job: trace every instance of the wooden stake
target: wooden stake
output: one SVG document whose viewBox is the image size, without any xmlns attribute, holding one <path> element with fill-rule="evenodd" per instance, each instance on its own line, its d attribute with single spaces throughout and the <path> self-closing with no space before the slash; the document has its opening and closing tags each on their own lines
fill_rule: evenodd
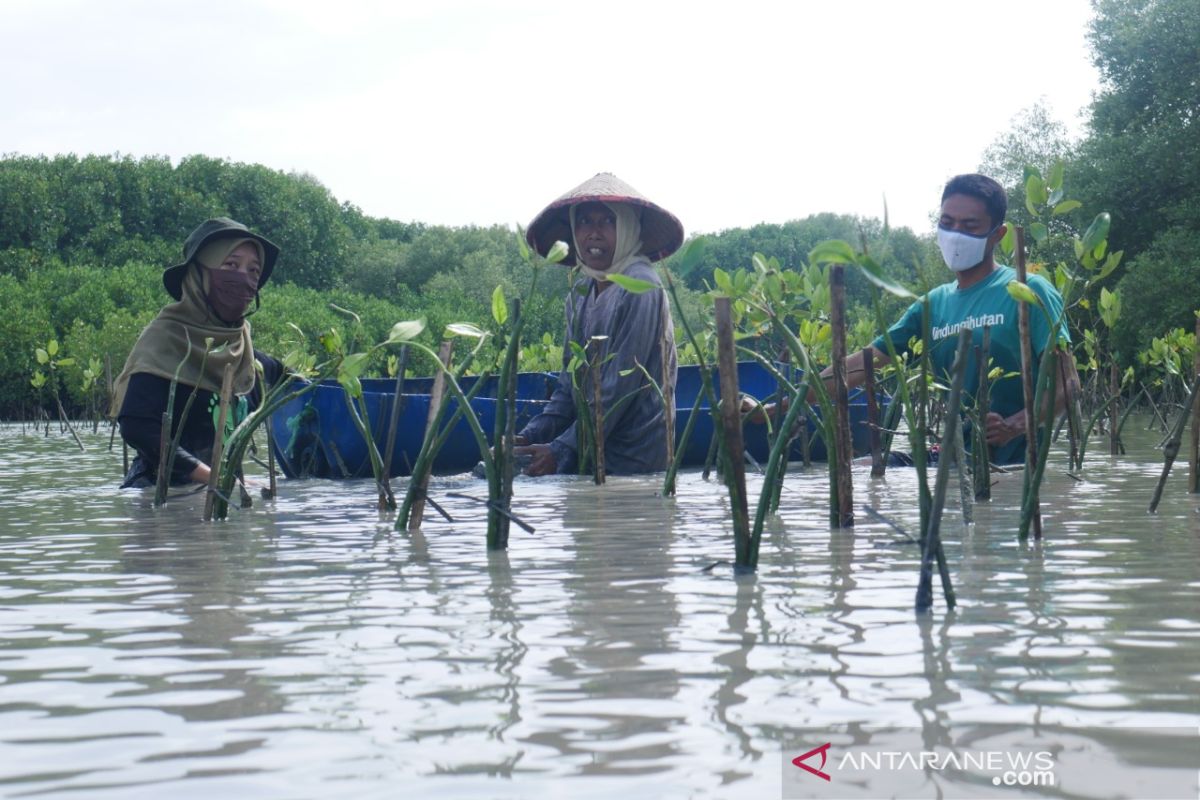
<svg viewBox="0 0 1200 800">
<path fill-rule="evenodd" d="M 829 267 L 829 279 L 831 294 L 832 368 L 835 414 L 834 449 L 836 456 L 837 509 L 834 514 L 837 527 L 850 527 L 854 525 L 852 467 L 853 452 L 851 435 L 846 374 L 846 331 L 844 265 L 834 264 Z"/>
<path fill-rule="evenodd" d="M 164 411 L 161 417 L 160 446 L 158 466 L 156 473 L 156 490 L 153 505 L 157 507 L 166 503 L 169 481 L 168 466 L 170 447 L 172 439 L 171 432 L 171 417 L 169 413 Z"/>
<path fill-rule="evenodd" d="M 430 429 L 433 425 L 445 397 L 446 375 L 445 369 L 440 369 L 436 372 L 431 390 L 425 432 L 427 438 L 430 434 Z M 417 494 L 408 521 L 407 530 L 412 531 L 420 528 L 425 508 L 425 496 L 428 486 L 429 476 L 427 472 L 420 480 Z M 453 340 L 448 339 L 441 343 L 438 353 L 439 360 L 444 368 L 449 366 L 453 344 Z"/>
<path fill-rule="evenodd" d="M 742 429 L 736 357 L 730 299 L 718 296 L 715 300 L 715 318 L 718 342 L 718 366 L 720 382 L 720 419 L 725 455 L 723 474 L 729 489 L 735 540 L 735 565 L 742 568 L 755 569 L 758 554 L 752 546 L 745 481 L 745 451 Z"/>
<path fill-rule="evenodd" d="M 390 477 L 394 474 L 393 463 L 396 436 L 400 414 L 403 404 L 403 392 L 408 353 L 408 348 L 405 344 L 400 351 L 390 416 L 387 432 L 384 460 L 385 473 L 383 477 L 384 486 L 381 487 L 380 496 L 381 508 L 387 505 L 386 494 L 390 493 Z"/>
<path fill-rule="evenodd" d="M 210 467 L 210 473 L 203 517 L 206 522 L 212 519 L 221 469 L 221 461 L 223 453 L 225 427 L 232 395 L 233 364 L 226 364 L 223 374 L 219 409 Z"/>
<path fill-rule="evenodd" d="M 987 441 L 986 418 L 990 408 L 990 387 L 988 378 L 990 354 L 990 326 L 984 326 L 982 344 L 976 355 L 979 374 L 979 381 L 976 394 L 976 402 L 978 422 L 973 443 L 973 451 L 975 475 L 975 490 L 974 495 L 976 500 L 986 500 L 991 498 L 990 453 Z"/>
<path fill-rule="evenodd" d="M 1027 303 L 1022 302 L 1018 304 L 1018 319 L 1021 348 L 1021 365 L 1026 427 L 1026 486 L 1036 492 L 1036 487 L 1029 486 L 1037 461 L 1037 411 L 1034 407 L 1035 400 L 1033 376 L 1034 368 L 1029 316 L 1030 311 Z M 1018 279 L 1023 283 L 1027 283 L 1024 230 L 1022 226 L 1015 226 L 1015 256 Z M 1032 526 L 1035 539 L 1040 539 L 1042 532 L 1039 499 L 1035 496 Z"/>
<path fill-rule="evenodd" d="M 601 339 L 594 338 L 589 341 L 587 350 L 588 354 L 590 379 L 592 387 L 592 402 L 594 453 L 594 482 L 598 485 L 605 484 L 604 415 L 601 387 L 602 370 L 601 366 Z"/>
<path fill-rule="evenodd" d="M 1110 443 L 1110 456 L 1116 456 L 1120 454 L 1120 442 L 1118 422 L 1119 418 L 1118 407 L 1120 402 L 1118 398 L 1120 389 L 1118 368 L 1114 360 L 1110 365 L 1109 388 L 1110 397 L 1114 398 L 1109 409 Z"/>
<path fill-rule="evenodd" d="M 265 423 L 267 447 L 268 473 L 269 485 L 264 494 L 264 499 L 274 499 L 277 495 L 277 481 L 275 459 L 275 439 L 273 431 L 273 419 L 269 416 Z"/>
<path fill-rule="evenodd" d="M 1193 400 L 1191 436 L 1189 459 L 1189 493 L 1200 493 L 1200 395 Z M 1194 376 L 1200 376 L 1200 314 L 1196 321 L 1196 336 L 1197 346 L 1194 363 Z"/>
<path fill-rule="evenodd" d="M 660 387 L 667 402 L 664 408 L 666 427 L 666 462 L 669 466 L 674 463 L 675 453 L 675 427 L 674 386 L 669 369 L 671 349 L 668 343 L 669 304 L 664 310 L 662 331 L 660 337 L 660 356 L 662 368 Z M 665 295 L 663 301 L 667 303 Z"/>
</svg>

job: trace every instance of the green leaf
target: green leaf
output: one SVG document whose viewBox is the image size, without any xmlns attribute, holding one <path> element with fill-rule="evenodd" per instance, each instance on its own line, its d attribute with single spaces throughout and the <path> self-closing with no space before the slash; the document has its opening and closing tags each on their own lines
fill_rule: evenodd
<svg viewBox="0 0 1200 800">
<path fill-rule="evenodd" d="M 497 284 L 492 294 L 491 303 L 491 310 L 493 318 L 499 325 L 504 325 L 508 317 L 508 309 L 502 286 Z"/>
<path fill-rule="evenodd" d="M 733 295 L 733 290 L 732 283 L 729 274 L 719 267 L 714 269 L 713 276 L 714 281 L 718 289 L 726 295 Z"/>
<path fill-rule="evenodd" d="M 338 382 L 352 398 L 358 398 L 362 396 L 362 386 L 358 377 L 353 375 L 345 374 L 339 371 L 338 378 Z"/>
<path fill-rule="evenodd" d="M 706 241 L 704 237 L 698 236 L 685 243 L 680 254 L 680 270 L 683 275 L 688 275 L 698 267 L 702 259 L 706 245 Z"/>
<path fill-rule="evenodd" d="M 1100 212 L 1095 218 L 1085 233 L 1082 242 L 1082 249 L 1085 253 L 1093 251 L 1101 242 L 1106 240 L 1108 235 L 1111 223 L 1111 218 L 1109 212 Z"/>
<path fill-rule="evenodd" d="M 650 281 L 635 278 L 621 274 L 612 274 L 607 276 L 608 279 L 627 291 L 634 294 L 641 294 L 659 287 Z"/>
<path fill-rule="evenodd" d="M 858 264 L 867 280 L 879 288 L 895 296 L 908 299 L 916 299 L 917 295 L 912 292 L 886 275 L 881 266 L 874 259 L 864 256 L 858 260 Z"/>
<path fill-rule="evenodd" d="M 547 253 L 546 260 L 550 263 L 555 264 L 560 262 L 569 255 L 570 250 L 568 244 L 562 241 L 556 241 Z"/>
<path fill-rule="evenodd" d="M 1042 242 L 1046 240 L 1049 234 L 1047 226 L 1040 222 L 1033 222 L 1030 226 L 1030 231 L 1033 238 L 1036 242 Z"/>
<path fill-rule="evenodd" d="M 1028 285 L 1016 280 L 1012 280 L 1007 285 L 1007 292 L 1016 300 L 1034 305 L 1041 305 L 1040 300 L 1036 294 Z"/>
<path fill-rule="evenodd" d="M 480 339 L 487 335 L 485 332 L 473 324 L 464 322 L 451 323 L 447 325 L 445 330 L 447 335 L 461 336 L 463 337 Z"/>
<path fill-rule="evenodd" d="M 39 364 L 47 364 L 50 359 L 48 352 L 42 348 L 37 348 L 35 352 L 36 359 Z"/>
<path fill-rule="evenodd" d="M 1071 199 L 1060 202 L 1055 205 L 1052 211 L 1052 216 L 1059 216 L 1070 212 L 1082 206 L 1080 201 Z"/>
<path fill-rule="evenodd" d="M 850 244 L 842 240 L 826 240 L 816 245 L 809 253 L 809 261 L 813 264 L 827 264 L 832 263 L 853 264 L 857 262 L 856 254 Z"/>
<path fill-rule="evenodd" d="M 46 376 L 40 371 L 35 371 L 31 380 L 31 384 L 36 388 L 42 388 L 46 383 Z"/>
<path fill-rule="evenodd" d="M 764 274 L 768 272 L 768 268 L 765 256 L 763 254 L 755 252 L 752 258 L 752 264 L 756 272 L 760 274 Z"/>
<path fill-rule="evenodd" d="M 76 359 L 68 357 L 69 358 L 58 359 L 54 364 L 55 367 L 63 367 L 70 366 L 74 365 Z"/>
<path fill-rule="evenodd" d="M 48 354 L 52 357 L 56 355 L 59 351 L 59 344 L 56 339 L 51 339 L 48 343 L 47 348 Z"/>
<path fill-rule="evenodd" d="M 526 240 L 526 232 L 518 223 L 517 228 L 517 240 L 519 250 L 522 260 L 529 262 L 532 254 Z"/>
<path fill-rule="evenodd" d="M 1046 181 L 1046 185 L 1053 191 L 1061 191 L 1065 172 L 1065 165 L 1063 159 L 1057 159 L 1052 167 L 1049 175 Z"/>
<path fill-rule="evenodd" d="M 1123 251 L 1117 251 L 1114 253 L 1110 253 L 1097 276 L 1097 280 L 1103 279 L 1112 273 L 1120 263 L 1123 256 Z"/>
<path fill-rule="evenodd" d="M 409 341 L 415 338 L 425 329 L 425 322 L 423 319 L 398 322 L 392 327 L 386 340 L 386 344 L 391 344 Z"/>
<path fill-rule="evenodd" d="M 347 376 L 356 377 L 360 375 L 365 367 L 369 357 L 369 353 L 360 352 L 348 355 L 344 358 L 340 366 L 339 373 L 339 381 L 341 381 L 343 376 Z"/>
<path fill-rule="evenodd" d="M 1045 204 L 1048 198 L 1048 196 L 1045 184 L 1041 177 L 1037 175 L 1030 175 L 1027 179 L 1025 184 L 1026 204 L 1026 208 L 1033 217 L 1038 215 L 1037 207 Z"/>
<path fill-rule="evenodd" d="M 1005 234 L 1002 238 L 999 243 L 1002 252 L 1007 256 L 1011 256 L 1015 248 L 1015 225 L 1007 225 Z"/>
</svg>

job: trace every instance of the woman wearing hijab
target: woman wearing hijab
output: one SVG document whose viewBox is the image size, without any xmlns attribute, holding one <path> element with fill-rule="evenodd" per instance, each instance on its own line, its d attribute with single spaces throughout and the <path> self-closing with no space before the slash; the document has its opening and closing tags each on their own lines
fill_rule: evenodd
<svg viewBox="0 0 1200 800">
<path fill-rule="evenodd" d="M 279 253 L 278 246 L 229 218 L 215 218 L 202 223 L 184 242 L 184 261 L 163 271 L 163 285 L 177 302 L 167 305 L 140 335 L 116 381 L 113 405 L 123 439 L 138 452 L 121 488 L 155 486 L 158 471 L 163 413 L 167 410 L 172 380 L 178 375 L 173 405 L 172 436 L 182 428 L 170 479 L 172 485 L 208 482 L 222 379 L 226 365 L 232 365 L 234 401 L 227 418 L 226 435 L 262 400 L 256 377 L 255 360 L 262 364 L 265 380 L 272 384 L 282 375 L 282 364 L 254 350 L 247 316 L 258 303 L 258 290 L 268 281 Z M 195 394 L 185 419 L 183 414 L 191 394 Z"/>
<path fill-rule="evenodd" d="M 683 242 L 684 232 L 678 219 L 611 174 L 601 173 L 554 201 L 533 220 L 526 233 L 529 244 L 545 255 L 557 240 L 571 243 L 571 252 L 562 263 L 577 266 L 580 273 L 566 302 L 566 338 L 586 348 L 593 337 L 600 337 L 600 400 L 604 414 L 605 471 L 616 475 L 657 471 L 667 468 L 667 414 L 674 415 L 673 397 L 677 366 L 673 324 L 667 296 L 651 263 L 672 254 Z M 571 375 L 566 368 L 572 353 L 566 345 L 558 385 L 544 411 L 532 420 L 517 437 L 517 453 L 532 458 L 525 473 L 532 476 L 576 472 L 578 463 L 576 412 Z M 608 278 L 617 273 L 654 284 L 657 288 L 640 294 L 627 291 Z M 646 376 L 646 371 L 658 381 L 665 377 L 664 395 L 669 399 L 667 410 Z M 582 378 L 581 392 L 590 406 L 594 396 L 590 372 Z"/>
</svg>

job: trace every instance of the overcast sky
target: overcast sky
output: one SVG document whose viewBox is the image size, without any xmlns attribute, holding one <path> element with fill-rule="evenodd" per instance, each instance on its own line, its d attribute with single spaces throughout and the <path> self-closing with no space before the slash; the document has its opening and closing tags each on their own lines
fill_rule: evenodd
<svg viewBox="0 0 1200 800">
<path fill-rule="evenodd" d="M 822 211 L 880 216 L 885 193 L 892 222 L 925 232 L 946 178 L 978 167 L 983 150 L 1011 127 L 1013 117 L 1039 100 L 1076 134 L 1098 82 L 1084 38 L 1091 11 L 1087 0 L 888 0 L 657 2 L 544 0 L 391 2 L 359 0 L 208 0 L 0 0 L 0 153 L 165 155 L 174 159 L 198 153 L 314 175 L 335 195 L 372 215 L 450 225 L 527 223 L 547 202 L 599 171 L 611 171 L 680 217 L 689 233 L 794 219 Z"/>
</svg>

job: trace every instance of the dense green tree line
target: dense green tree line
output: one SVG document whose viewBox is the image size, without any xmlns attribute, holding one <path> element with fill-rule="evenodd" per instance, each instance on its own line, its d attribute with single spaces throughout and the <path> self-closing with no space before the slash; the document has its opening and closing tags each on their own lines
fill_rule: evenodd
<svg viewBox="0 0 1200 800">
<path fill-rule="evenodd" d="M 299 326 L 313 349 L 320 331 L 350 324 L 329 303 L 353 310 L 362 317 L 362 336 L 378 339 L 395 320 L 425 317 L 432 337 L 448 322 L 463 320 L 489 327 L 492 290 L 501 285 L 507 296 L 527 295 L 532 274 L 518 252 L 514 231 L 502 226 L 452 228 L 368 217 L 352 204 L 340 202 L 313 177 L 197 155 L 182 159 L 87 156 L 34 157 L 15 155 L 0 158 L 0 331 L 7 346 L 0 351 L 0 416 L 13 416 L 47 400 L 46 390 L 30 385 L 36 348 L 55 338 L 75 363 L 60 370 L 64 398 L 78 409 L 86 404 L 84 370 L 107 355 L 116 371 L 141 327 L 169 300 L 159 281 L 162 268 L 178 260 L 182 240 L 201 219 L 222 214 L 244 221 L 280 244 L 284 254 L 253 323 L 258 345 L 277 354 L 294 346 Z M 1200 0 L 1095 0 L 1089 38 L 1103 80 L 1083 142 L 1068 143 L 1064 130 L 1036 106 L 984 155 L 983 171 L 994 174 L 1010 188 L 1012 221 L 1025 222 L 1023 184 L 1027 165 L 1048 171 L 1057 158 L 1067 162 L 1069 194 L 1084 205 L 1051 223 L 1079 234 L 1099 210 L 1112 213 L 1111 248 L 1125 250 L 1125 259 L 1106 285 L 1120 288 L 1125 310 L 1112 333 L 1111 346 L 1124 367 L 1153 338 L 1179 326 L 1191 331 L 1200 298 L 1193 287 L 1200 270 L 1200 67 Z M 824 239 L 843 239 L 870 249 L 894 278 L 919 289 L 947 279 L 929 235 L 886 229 L 879 220 L 822 214 L 780 224 L 766 224 L 709 235 L 704 256 L 690 274 L 680 274 L 677 256 L 666 263 L 679 278 L 685 312 L 695 323 L 708 311 L 701 294 L 712 282 L 714 270 L 747 267 L 754 253 L 776 258 L 785 269 L 802 268 L 810 248 Z M 557 359 L 567 272 L 548 267 L 527 304 L 526 367 L 550 368 Z M 855 271 L 848 280 L 850 302 L 863 310 L 870 302 L 870 290 Z"/>
</svg>

